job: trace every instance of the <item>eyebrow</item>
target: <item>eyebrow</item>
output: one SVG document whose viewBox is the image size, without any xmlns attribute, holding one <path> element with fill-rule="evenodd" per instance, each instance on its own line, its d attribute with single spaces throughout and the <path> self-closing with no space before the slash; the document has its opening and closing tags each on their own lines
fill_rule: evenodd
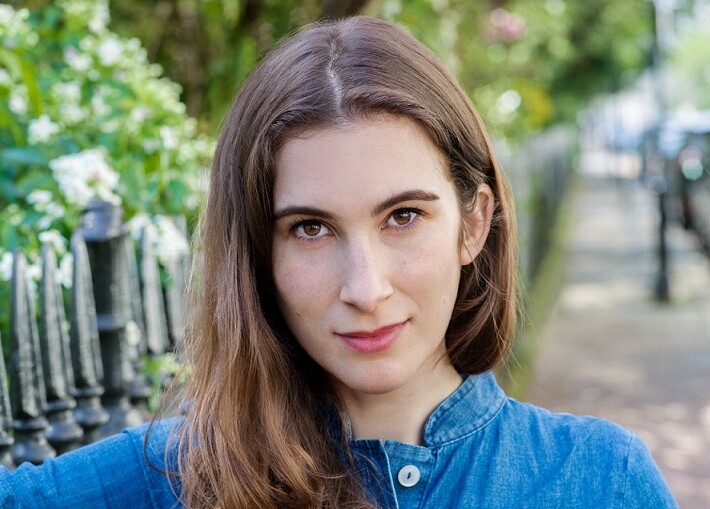
<svg viewBox="0 0 710 509">
<path fill-rule="evenodd" d="M 403 202 L 410 201 L 435 201 L 440 199 L 439 195 L 421 190 L 409 190 L 394 195 L 377 204 L 372 211 L 372 215 L 374 216 L 378 215 L 386 210 Z"/>
<path fill-rule="evenodd" d="M 436 194 L 420 190 L 408 190 L 391 196 L 380 202 L 373 208 L 372 213 L 373 216 L 379 215 L 386 210 L 403 202 L 412 201 L 435 201 L 441 198 Z M 286 217 L 294 215 L 299 215 L 317 217 L 328 220 L 335 220 L 335 215 L 325 210 L 314 207 L 306 206 L 289 206 L 274 212 L 274 222 Z"/>
</svg>

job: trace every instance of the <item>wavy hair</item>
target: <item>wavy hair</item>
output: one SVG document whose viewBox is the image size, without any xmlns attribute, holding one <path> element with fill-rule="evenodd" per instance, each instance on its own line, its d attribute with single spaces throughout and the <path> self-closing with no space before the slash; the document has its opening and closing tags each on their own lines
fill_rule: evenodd
<svg viewBox="0 0 710 509">
<path fill-rule="evenodd" d="M 305 130 L 318 129 L 383 114 L 409 118 L 419 124 L 448 159 L 450 174 L 463 209 L 471 206 L 479 184 L 489 184 L 495 198 L 494 216 L 485 246 L 473 264 L 463 267 L 457 300 L 446 337 L 447 350 L 454 368 L 473 375 L 493 368 L 505 355 L 511 344 L 516 321 L 515 286 L 516 262 L 514 212 L 509 188 L 493 154 L 482 123 L 463 90 L 430 50 L 395 25 L 363 16 L 311 25 L 282 43 L 263 60 L 240 90 L 223 125 L 212 167 L 208 198 L 198 230 L 195 272 L 191 283 L 192 315 L 185 345 L 185 361 L 189 374 L 183 388 L 187 415 L 179 440 L 178 477 L 186 507 L 272 508 L 297 507 L 330 508 L 373 507 L 350 464 L 340 459 L 324 409 L 329 396 L 318 367 L 301 349 L 285 325 L 276 302 L 271 268 L 272 230 L 272 196 L 276 155 L 287 140 Z"/>
</svg>

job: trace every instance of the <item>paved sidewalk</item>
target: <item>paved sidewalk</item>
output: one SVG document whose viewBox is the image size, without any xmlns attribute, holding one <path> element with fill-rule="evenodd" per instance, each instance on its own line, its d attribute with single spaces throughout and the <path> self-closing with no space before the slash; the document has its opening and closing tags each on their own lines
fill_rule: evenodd
<svg viewBox="0 0 710 509">
<path fill-rule="evenodd" d="M 655 273 L 656 218 L 655 203 L 647 190 L 635 181 L 583 176 L 575 199 L 565 284 L 543 335 L 534 367 L 533 381 L 525 399 L 553 410 L 595 415 L 613 420 L 641 436 L 651 449 L 681 507 L 685 509 L 710 509 L 710 261 L 697 251 L 694 238 L 674 224 L 669 229 L 671 304 L 656 304 L 652 298 Z"/>
</svg>

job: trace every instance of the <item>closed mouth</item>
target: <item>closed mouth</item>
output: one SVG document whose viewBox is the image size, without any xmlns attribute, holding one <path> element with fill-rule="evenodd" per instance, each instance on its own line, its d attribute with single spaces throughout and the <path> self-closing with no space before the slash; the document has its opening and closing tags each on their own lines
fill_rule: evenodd
<svg viewBox="0 0 710 509">
<path fill-rule="evenodd" d="M 346 345 L 352 349 L 361 353 L 370 353 L 382 351 L 387 349 L 395 342 L 408 320 L 388 325 L 372 330 L 362 330 L 350 331 L 336 334 Z"/>
</svg>

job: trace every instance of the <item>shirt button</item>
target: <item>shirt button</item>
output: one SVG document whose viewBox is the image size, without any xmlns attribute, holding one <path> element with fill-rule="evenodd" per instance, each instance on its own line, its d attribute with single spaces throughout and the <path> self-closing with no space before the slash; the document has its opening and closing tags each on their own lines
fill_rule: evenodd
<svg viewBox="0 0 710 509">
<path fill-rule="evenodd" d="M 398 474 L 398 480 L 400 484 L 404 487 L 412 487 L 417 484 L 420 479 L 420 471 L 416 466 L 412 465 L 407 465 L 400 470 Z"/>
</svg>

